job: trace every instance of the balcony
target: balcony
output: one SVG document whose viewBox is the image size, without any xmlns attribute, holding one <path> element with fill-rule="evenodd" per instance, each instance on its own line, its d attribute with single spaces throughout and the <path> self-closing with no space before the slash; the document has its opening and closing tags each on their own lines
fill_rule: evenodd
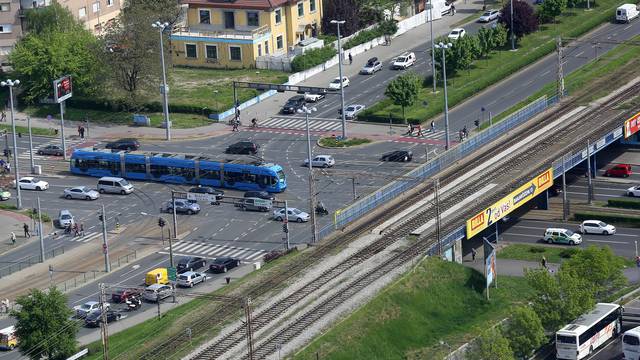
<svg viewBox="0 0 640 360">
<path fill-rule="evenodd" d="M 240 28 L 230 29 L 224 29 L 214 25 L 198 25 L 196 26 L 175 28 L 172 34 L 173 38 L 182 37 L 219 39 L 238 40 L 253 40 L 258 39 L 264 35 L 270 33 L 270 28 L 267 24 L 256 28 L 252 27 L 244 29 Z"/>
</svg>

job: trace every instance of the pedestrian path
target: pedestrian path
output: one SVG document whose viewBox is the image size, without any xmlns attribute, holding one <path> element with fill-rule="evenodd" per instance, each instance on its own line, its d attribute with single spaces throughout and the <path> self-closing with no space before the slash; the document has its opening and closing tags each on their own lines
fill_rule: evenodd
<svg viewBox="0 0 640 360">
<path fill-rule="evenodd" d="M 172 248 L 174 255 L 190 255 L 208 258 L 213 258 L 223 256 L 227 256 L 239 259 L 245 261 L 250 261 L 257 260 L 267 252 L 264 250 L 246 248 L 199 242 L 183 241 L 174 244 Z M 168 246 L 158 253 L 164 254 L 168 254 L 169 248 Z"/>
<path fill-rule="evenodd" d="M 38 148 L 45 147 L 49 145 L 56 145 L 61 146 L 61 142 L 60 139 L 54 139 L 42 144 L 41 143 L 37 149 L 34 145 L 33 156 L 34 160 L 44 161 L 55 160 L 59 160 L 61 157 L 49 155 L 41 155 L 37 154 Z M 66 139 L 67 155 L 70 155 L 74 149 L 80 147 L 80 145 L 92 146 L 95 142 L 94 140 L 90 143 L 85 139 Z M 25 150 L 18 153 L 18 159 L 28 161 L 30 160 L 30 154 L 28 149 Z"/>
<path fill-rule="evenodd" d="M 306 120 L 302 118 L 284 117 L 273 117 L 267 120 L 258 122 L 258 128 L 270 128 L 283 129 L 306 130 Z M 341 129 L 342 124 L 340 120 L 322 119 L 309 119 L 309 127 L 311 131 L 333 131 Z"/>
<path fill-rule="evenodd" d="M 418 136 L 416 131 L 410 135 L 405 134 L 407 133 L 401 135 L 400 139 L 409 139 L 413 140 L 418 139 L 444 140 L 445 136 L 445 130 L 434 130 L 436 131 L 424 130 L 423 129 L 422 136 Z M 458 140 L 458 132 L 450 132 L 449 137 L 451 141 Z"/>
<path fill-rule="evenodd" d="M 66 240 L 74 242 L 79 242 L 86 243 L 91 241 L 97 239 L 101 238 L 102 234 L 101 232 L 89 232 L 84 235 L 85 236 L 80 236 L 64 235 L 69 237 Z"/>
</svg>

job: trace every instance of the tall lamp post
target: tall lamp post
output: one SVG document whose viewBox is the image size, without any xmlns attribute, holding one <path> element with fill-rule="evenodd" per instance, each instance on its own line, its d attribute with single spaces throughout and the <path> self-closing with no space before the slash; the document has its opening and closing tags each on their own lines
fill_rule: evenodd
<svg viewBox="0 0 640 360">
<path fill-rule="evenodd" d="M 17 199 L 17 208 L 20 209 L 22 208 L 22 204 L 20 187 L 18 182 L 19 180 L 19 174 L 17 146 L 16 133 L 16 129 L 14 112 L 13 93 L 13 87 L 20 84 L 20 80 L 13 80 L 7 79 L 7 80 L 0 82 L 0 86 L 6 86 L 9 88 L 10 96 L 10 102 L 11 120 L 12 126 L 13 148 L 14 170 L 16 187 Z"/>
<path fill-rule="evenodd" d="M 331 20 L 330 23 L 338 25 L 337 26 L 338 47 L 339 63 L 340 91 L 341 101 L 341 106 L 342 134 L 342 138 L 346 139 L 347 136 L 346 131 L 346 119 L 344 109 L 345 104 L 344 101 L 344 88 L 343 83 L 342 60 L 342 52 L 341 43 L 340 26 L 346 22 L 343 20 Z"/>
<path fill-rule="evenodd" d="M 159 29 L 160 39 L 160 50 L 163 82 L 161 86 L 161 93 L 163 97 L 163 109 L 166 132 L 166 139 L 167 141 L 171 140 L 171 126 L 169 118 L 168 99 L 168 89 L 166 77 L 165 65 L 163 43 L 163 35 L 164 31 L 170 24 L 166 22 L 162 23 L 159 21 L 157 21 L 150 26 Z"/>
<path fill-rule="evenodd" d="M 442 50 L 442 66 L 443 72 L 444 94 L 444 109 L 445 131 L 445 150 L 448 150 L 450 146 L 449 131 L 448 105 L 447 90 L 446 65 L 445 50 L 454 46 L 450 43 L 445 44 L 441 42 L 434 47 Z"/>
<path fill-rule="evenodd" d="M 433 33 L 433 0 L 429 0 L 430 33 L 431 52 L 432 62 L 432 71 L 433 93 L 437 92 L 436 91 L 436 81 L 435 58 L 434 40 Z"/>
<path fill-rule="evenodd" d="M 511 40 L 511 44 L 512 50 L 515 50 L 515 40 L 514 31 L 513 8 L 513 0 L 510 0 L 510 20 Z"/>
<path fill-rule="evenodd" d="M 307 143 L 308 157 L 308 165 L 309 197 L 310 217 L 312 228 L 312 243 L 316 243 L 317 239 L 317 227 L 315 213 L 315 198 L 313 182 L 312 150 L 311 143 L 310 135 L 309 116 L 310 113 L 317 111 L 316 107 L 308 108 L 305 106 L 301 109 L 297 111 L 305 114 L 306 126 Z"/>
</svg>

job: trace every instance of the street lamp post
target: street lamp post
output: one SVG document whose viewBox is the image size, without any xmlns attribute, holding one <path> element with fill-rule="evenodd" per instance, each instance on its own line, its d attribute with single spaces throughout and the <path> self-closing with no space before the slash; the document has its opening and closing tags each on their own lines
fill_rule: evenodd
<svg viewBox="0 0 640 360">
<path fill-rule="evenodd" d="M 28 127 L 29 141 L 29 145 L 30 165 L 31 173 L 35 175 L 35 167 L 33 155 L 33 146 L 32 135 L 31 120 L 29 115 L 27 118 Z"/>
<path fill-rule="evenodd" d="M 445 150 L 448 150 L 450 146 L 449 131 L 448 105 L 447 90 L 446 65 L 445 50 L 453 47 L 451 43 L 445 44 L 441 42 L 434 47 L 442 50 L 442 60 L 444 95 L 444 109 L 445 131 Z"/>
<path fill-rule="evenodd" d="M 162 23 L 159 21 L 157 21 L 150 26 L 159 29 L 160 39 L 160 50 L 163 82 L 161 86 L 161 93 L 163 97 L 163 107 L 164 117 L 166 132 L 166 139 L 167 141 L 171 140 L 171 126 L 169 118 L 168 99 L 168 87 L 166 77 L 165 65 L 163 43 L 163 35 L 164 31 L 170 24 L 166 22 Z"/>
<path fill-rule="evenodd" d="M 312 229 L 312 243 L 316 243 L 317 239 L 317 228 L 315 212 L 315 199 L 313 179 L 312 152 L 311 141 L 310 137 L 309 114 L 318 110 L 314 107 L 309 109 L 305 106 L 298 112 L 304 112 L 305 116 L 306 124 L 307 146 L 308 154 L 308 168 L 309 170 L 308 174 L 309 188 L 309 199 L 310 217 Z"/>
<path fill-rule="evenodd" d="M 341 44 L 340 25 L 346 22 L 343 20 L 331 20 L 330 23 L 337 25 L 337 34 L 339 62 L 340 91 L 341 101 L 341 109 L 342 131 L 342 138 L 346 139 L 347 136 L 346 131 L 346 119 L 344 109 L 345 104 L 344 101 L 344 88 L 343 83 L 342 60 L 342 51 Z"/>
<path fill-rule="evenodd" d="M 430 22 L 430 39 L 431 47 L 432 67 L 433 93 L 437 92 L 436 91 L 436 81 L 435 58 L 434 41 L 433 34 L 433 0 L 429 0 L 429 8 L 430 14 L 429 12 Z"/>
<path fill-rule="evenodd" d="M 514 30 L 514 26 L 513 21 L 514 23 L 513 16 L 513 0 L 510 0 L 510 20 L 511 44 L 512 50 L 515 50 L 515 41 Z"/>
<path fill-rule="evenodd" d="M 20 187 L 18 182 L 19 178 L 18 156 L 17 149 L 16 130 L 14 110 L 13 95 L 13 87 L 20 84 L 20 80 L 13 80 L 7 79 L 7 80 L 0 82 L 0 85 L 9 87 L 10 97 L 9 99 L 10 101 L 11 121 L 12 125 L 13 149 L 14 169 L 16 187 L 17 199 L 17 209 L 22 209 L 22 203 Z"/>
</svg>

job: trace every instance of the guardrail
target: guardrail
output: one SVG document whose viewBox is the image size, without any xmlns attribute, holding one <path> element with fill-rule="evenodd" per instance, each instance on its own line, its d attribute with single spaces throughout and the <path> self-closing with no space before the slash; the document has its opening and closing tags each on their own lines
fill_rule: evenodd
<svg viewBox="0 0 640 360">
<path fill-rule="evenodd" d="M 403 176 L 404 179 L 394 181 L 342 209 L 338 210 L 334 213 L 334 229 L 339 229 L 367 214 L 379 206 L 385 204 L 418 185 L 426 179 L 447 167 L 488 143 L 496 139 L 507 131 L 519 125 L 548 108 L 559 100 L 557 96 L 548 97 L 545 95 L 501 121 L 486 129 L 472 136 L 457 146 L 437 156 L 427 163 L 416 168 Z M 329 232 L 322 229 L 322 233 L 325 237 Z"/>
<path fill-rule="evenodd" d="M 7 276 L 11 274 L 22 270 L 36 264 L 40 263 L 40 255 L 34 255 L 19 261 L 14 262 L 10 262 L 5 267 L 4 263 L 0 262 L 0 278 Z M 45 252 L 45 260 L 52 258 L 59 255 L 64 254 L 64 246 L 60 246 Z"/>
<path fill-rule="evenodd" d="M 67 280 L 63 282 L 57 283 L 54 286 L 63 292 L 76 288 L 81 285 L 83 285 L 96 279 L 99 275 L 105 272 L 98 270 L 90 270 L 92 271 L 83 272 L 71 279 Z M 111 268 L 114 269 L 121 266 L 122 264 L 126 264 L 131 261 L 136 259 L 137 255 L 135 250 L 130 253 L 119 257 L 116 261 L 111 262 Z"/>
<path fill-rule="evenodd" d="M 589 145 L 589 149 L 587 149 L 586 143 L 584 148 L 575 153 L 567 154 L 564 159 L 558 159 L 553 162 L 553 167 L 554 179 L 560 177 L 566 171 L 570 170 L 587 159 L 589 152 L 592 156 L 598 152 L 619 139 L 623 136 L 623 128 L 620 126 L 611 131 L 595 142 Z"/>
</svg>

